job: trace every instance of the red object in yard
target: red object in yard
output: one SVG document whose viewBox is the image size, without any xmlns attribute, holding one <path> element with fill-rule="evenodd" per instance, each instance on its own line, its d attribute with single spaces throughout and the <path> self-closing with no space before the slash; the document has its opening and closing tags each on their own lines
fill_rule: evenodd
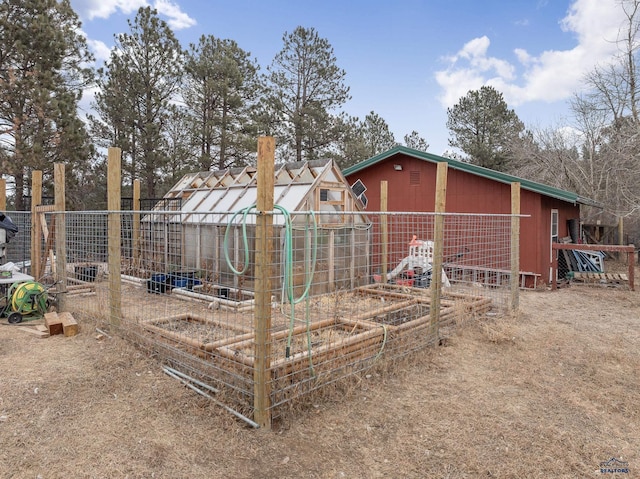
<svg viewBox="0 0 640 479">
<path fill-rule="evenodd" d="M 414 285 L 413 270 L 407 270 L 399 275 L 395 282 L 397 285 L 406 286 L 412 287 Z"/>
</svg>

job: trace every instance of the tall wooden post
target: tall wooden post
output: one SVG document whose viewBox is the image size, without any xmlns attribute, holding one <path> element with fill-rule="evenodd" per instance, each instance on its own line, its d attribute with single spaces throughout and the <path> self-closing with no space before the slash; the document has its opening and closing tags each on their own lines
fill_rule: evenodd
<svg viewBox="0 0 640 479">
<path fill-rule="evenodd" d="M 0 178 L 0 211 L 6 211 L 6 181 L 4 178 Z"/>
<path fill-rule="evenodd" d="M 625 244 L 624 237 L 624 220 L 621 216 L 618 220 L 618 243 L 619 245 L 623 245 Z M 622 256 L 619 252 L 618 254 L 618 260 Z"/>
<path fill-rule="evenodd" d="M 40 278 L 41 250 L 41 242 L 42 230 L 36 209 L 41 204 L 42 198 L 42 171 L 38 170 L 32 170 L 31 200 L 31 266 L 30 271 L 32 276 L 37 280 Z M 18 195 L 20 192 L 16 192 Z"/>
<path fill-rule="evenodd" d="M 132 208 L 134 212 L 133 215 L 132 233 L 133 251 L 133 261 L 134 267 L 138 268 L 140 265 L 140 251 L 141 247 L 140 236 L 140 211 L 141 207 L 140 194 L 140 179 L 135 179 L 133 183 L 133 201 Z"/>
<path fill-rule="evenodd" d="M 388 253 L 388 220 L 387 216 L 388 204 L 388 182 L 384 179 L 380 184 L 380 211 L 383 213 L 380 219 L 381 247 L 381 264 L 382 268 L 381 275 L 381 283 L 387 283 Z"/>
<path fill-rule="evenodd" d="M 54 175 L 55 213 L 55 235 L 56 265 L 56 287 L 57 293 L 56 297 L 57 305 L 57 310 L 61 312 L 66 311 L 67 278 L 66 223 L 66 216 L 64 212 L 66 211 L 65 186 L 65 165 L 62 163 L 54 163 Z"/>
<path fill-rule="evenodd" d="M 620 217 L 618 221 L 618 244 L 621 245 L 625 245 L 624 236 L 624 221 L 623 217 Z"/>
<path fill-rule="evenodd" d="M 521 184 L 518 182 L 513 182 L 511 185 L 511 245 L 510 253 L 511 261 L 511 294 L 510 309 L 515 312 L 519 308 L 520 258 L 520 250 L 519 246 L 520 236 L 520 208 Z"/>
<path fill-rule="evenodd" d="M 270 398 L 271 386 L 271 276 L 273 257 L 273 226 L 274 184 L 275 142 L 274 137 L 262 137 L 258 139 L 257 178 L 257 202 L 255 268 L 256 280 L 254 322 L 255 335 L 254 388 L 254 420 L 261 427 L 271 429 L 271 402 Z"/>
<path fill-rule="evenodd" d="M 431 299 L 430 322 L 429 335 L 437 341 L 439 333 L 440 301 L 442 290 L 442 273 L 444 246 L 444 214 L 446 211 L 446 189 L 447 183 L 448 163 L 444 162 L 440 162 L 437 166 L 435 208 L 434 233 L 434 254 L 432 267 L 431 288 Z"/>
<path fill-rule="evenodd" d="M 108 150 L 107 194 L 108 214 L 108 252 L 109 284 L 109 302 L 110 324 L 115 327 L 120 326 L 121 314 L 121 214 L 121 148 L 111 147 Z"/>
</svg>

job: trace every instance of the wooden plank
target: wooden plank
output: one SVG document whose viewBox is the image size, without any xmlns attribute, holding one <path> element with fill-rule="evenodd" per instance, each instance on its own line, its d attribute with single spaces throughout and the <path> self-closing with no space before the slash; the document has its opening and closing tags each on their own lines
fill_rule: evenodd
<svg viewBox="0 0 640 479">
<path fill-rule="evenodd" d="M 254 319 L 255 337 L 255 365 L 253 374 L 254 384 L 254 420 L 261 427 L 271 429 L 271 326 L 272 321 L 271 312 L 271 268 L 273 260 L 273 217 L 272 213 L 274 205 L 275 159 L 275 139 L 271 137 L 260 137 L 258 141 L 257 174 L 257 198 L 256 205 L 259 215 L 256 219 L 256 238 L 255 267 L 256 287 Z"/>
<path fill-rule="evenodd" d="M 56 298 L 58 311 L 63 311 L 67 310 L 66 303 L 67 271 L 66 269 L 67 261 L 66 238 L 66 217 L 64 213 L 53 214 L 52 223 L 55 227 L 55 262 L 53 256 L 53 250 L 51 250 L 51 259 L 52 271 L 57 283 L 56 287 L 58 291 Z M 66 208 L 65 171 L 65 164 L 61 163 L 54 163 L 54 185 L 55 206 L 58 212 L 64 212 Z"/>
<path fill-rule="evenodd" d="M 45 313 L 45 325 L 48 330 L 50 335 L 63 334 L 63 327 L 62 320 L 56 312 L 51 312 L 49 313 Z"/>
<path fill-rule="evenodd" d="M 108 216 L 108 260 L 109 282 L 109 304 L 110 324 L 116 328 L 120 326 L 121 314 L 121 217 L 119 212 L 121 207 L 121 148 L 112 147 L 108 149 L 108 168 L 107 185 L 108 207 L 109 211 Z"/>
<path fill-rule="evenodd" d="M 435 210 L 436 215 L 434 222 L 434 247 L 431 286 L 431 302 L 432 306 L 430 312 L 430 326 L 429 337 L 438 338 L 438 325 L 440 310 L 440 299 L 442 291 L 442 272 L 444 245 L 444 214 L 446 211 L 446 196 L 448 165 L 445 161 L 437 164 L 436 181 Z"/>
<path fill-rule="evenodd" d="M 382 271 L 381 280 L 384 284 L 387 282 L 388 245 L 388 223 L 386 214 L 388 205 L 388 182 L 384 180 L 380 182 L 380 211 L 384 213 L 380 219 L 381 249 L 381 267 Z"/>
<path fill-rule="evenodd" d="M 335 291 L 335 230 L 330 228 L 329 232 L 328 247 L 328 259 L 327 257 L 328 265 L 328 285 L 331 291 Z"/>
<path fill-rule="evenodd" d="M 628 284 L 631 291 L 635 290 L 634 278 L 635 270 L 634 261 L 635 263 L 635 246 L 630 245 L 632 249 L 628 252 Z"/>
<path fill-rule="evenodd" d="M 79 326 L 76 320 L 70 312 L 63 312 L 58 315 L 61 320 L 63 328 L 63 332 L 64 336 L 68 337 L 77 335 L 79 331 Z"/>
<path fill-rule="evenodd" d="M 39 206 L 42 200 L 42 171 L 38 170 L 32 170 L 31 209 L 31 268 L 30 273 L 36 280 L 40 280 L 40 264 L 41 252 L 40 248 L 41 244 L 41 232 L 40 223 L 37 216 L 36 207 Z"/>
<path fill-rule="evenodd" d="M 567 244 L 559 243 L 553 243 L 552 248 L 557 250 L 561 250 L 565 249 L 569 250 L 592 251 L 599 251 L 622 252 L 627 252 L 635 250 L 633 245 L 622 246 L 618 245 L 583 244 L 577 244 L 571 243 Z"/>
<path fill-rule="evenodd" d="M 557 250 L 572 249 L 576 250 L 591 251 L 622 252 L 628 252 L 628 279 L 629 289 L 633 291 L 635 290 L 634 277 L 634 258 L 635 246 L 632 244 L 624 246 L 620 245 L 581 244 L 570 244 L 554 243 L 552 245 L 552 249 Z M 553 274 L 552 279 L 552 289 L 556 289 L 555 276 L 557 269 L 556 255 L 552 255 L 552 270 Z"/>
<path fill-rule="evenodd" d="M 628 281 L 628 275 L 624 273 L 606 273 L 584 272 L 574 272 L 574 279 L 582 281 L 591 283 L 603 281 L 619 283 Z"/>
<path fill-rule="evenodd" d="M 520 216 L 521 190 L 521 186 L 519 182 L 513 182 L 511 185 L 511 226 L 511 275 L 510 279 L 511 283 L 511 295 L 510 306 L 512 311 L 517 311 L 519 307 L 519 279 L 520 257 L 519 239 L 520 237 Z"/>
<path fill-rule="evenodd" d="M 40 213 L 52 212 L 57 211 L 57 205 L 53 204 L 55 205 L 36 205 L 35 210 L 35 212 Z"/>
<path fill-rule="evenodd" d="M 53 246 L 55 227 L 55 215 L 51 220 L 51 231 L 47 228 L 46 223 L 46 219 L 44 213 L 38 213 L 39 221 L 41 225 L 41 229 L 44 236 L 45 242 L 45 253 L 42 258 L 39 271 L 41 275 L 45 274 L 47 259 L 51 257 L 51 264 L 52 272 L 54 267 L 52 250 Z"/>
<path fill-rule="evenodd" d="M 133 217 L 132 231 L 133 253 L 134 266 L 139 267 L 140 263 L 141 241 L 140 210 L 141 206 L 140 195 L 140 179 L 135 179 L 133 183 L 133 202 L 132 209 L 134 210 Z"/>
<path fill-rule="evenodd" d="M 0 178 L 0 211 L 6 211 L 6 179 L 2 178 Z"/>
<path fill-rule="evenodd" d="M 28 333 L 40 339 L 48 338 L 50 335 L 48 332 L 44 331 L 40 331 L 39 329 L 23 326 L 19 326 L 17 329 Z"/>
</svg>

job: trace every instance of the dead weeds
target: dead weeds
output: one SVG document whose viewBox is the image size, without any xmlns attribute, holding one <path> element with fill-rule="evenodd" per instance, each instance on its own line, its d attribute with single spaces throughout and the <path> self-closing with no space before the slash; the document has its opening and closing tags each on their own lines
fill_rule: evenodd
<svg viewBox="0 0 640 479">
<path fill-rule="evenodd" d="M 294 406 L 275 423 L 272 431 L 251 429 L 226 412 L 163 374 L 159 364 L 119 337 L 96 339 L 95 323 L 83 316 L 80 336 L 36 339 L 11 326 L 0 326 L 0 478 L 200 478 L 223 477 L 246 478 L 348 478 L 600 477 L 599 464 L 613 457 L 628 462 L 631 478 L 640 471 L 640 377 L 639 292 L 573 286 L 556 292 L 524 292 L 519 316 L 484 316 L 442 331 L 443 345 L 378 366 L 347 383 L 335 384 L 322 395 Z"/>
</svg>

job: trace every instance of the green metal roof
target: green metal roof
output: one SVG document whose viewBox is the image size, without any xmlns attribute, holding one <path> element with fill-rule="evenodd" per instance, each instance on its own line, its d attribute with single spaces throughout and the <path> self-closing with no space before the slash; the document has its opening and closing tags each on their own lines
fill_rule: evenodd
<svg viewBox="0 0 640 479">
<path fill-rule="evenodd" d="M 582 197 L 575 193 L 567 191 L 493 170 L 457 160 L 447 158 L 399 145 L 390 150 L 344 169 L 342 172 L 345 177 L 351 175 L 392 157 L 398 154 L 402 154 L 426 161 L 437 163 L 446 162 L 450 168 L 462 171 L 503 183 L 509 184 L 515 182 L 519 182 L 522 188 L 539 194 L 558 199 L 575 204 L 580 204 L 602 208 L 604 206 L 597 201 Z"/>
</svg>

